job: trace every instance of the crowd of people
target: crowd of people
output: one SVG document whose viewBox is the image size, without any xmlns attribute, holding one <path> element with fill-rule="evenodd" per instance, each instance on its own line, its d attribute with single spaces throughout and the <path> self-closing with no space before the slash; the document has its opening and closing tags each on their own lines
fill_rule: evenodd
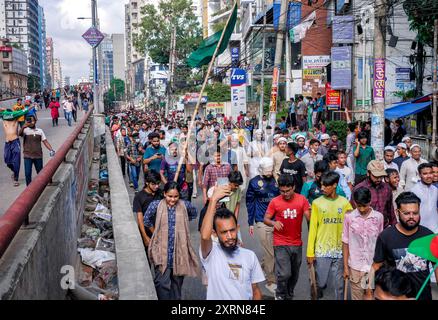
<svg viewBox="0 0 438 320">
<path fill-rule="evenodd" d="M 293 299 L 304 251 L 310 275 L 316 275 L 310 285 L 318 300 L 333 286 L 335 299 L 344 299 L 345 290 L 350 287 L 352 300 L 379 298 L 413 299 L 428 278 L 431 262 L 407 252 L 407 248 L 412 241 L 429 234 L 438 233 L 438 164 L 421 158 L 423 150 L 409 138 L 398 120 L 385 142 L 384 160 L 377 160 L 370 144 L 370 123 L 348 123 L 347 141 L 340 141 L 336 132 L 327 132 L 319 97 L 312 104 L 312 121 L 292 103 L 295 117 L 289 116 L 273 127 L 268 124 L 265 115 L 259 125 L 256 117 L 249 117 L 242 112 L 236 120 L 219 117 L 186 117 L 180 112 L 174 112 L 167 117 L 158 112 L 143 112 L 130 109 L 118 114 L 109 111 L 105 120 L 111 132 L 122 169 L 135 193 L 133 208 L 153 273 L 155 285 L 159 299 L 180 299 L 184 276 L 200 276 L 207 287 L 207 299 L 262 299 L 261 282 L 280 300 Z M 198 218 L 201 243 L 198 256 L 191 243 L 189 222 Z M 242 241 L 243 231 L 256 237 L 263 253 L 260 260 Z M 388 289 L 388 282 L 394 277 L 403 278 L 399 288 Z M 429 282 L 419 299 L 433 299 Z M 191 201 L 198 196 L 202 197 L 202 208 L 197 209 Z M 242 201 L 246 202 L 247 222 L 242 219 Z M 308 229 L 307 239 L 303 237 L 303 219 Z M 303 98 L 299 97 L 297 107 L 304 109 Z M 139 185 L 140 175 L 144 177 L 144 188 Z"/>
</svg>

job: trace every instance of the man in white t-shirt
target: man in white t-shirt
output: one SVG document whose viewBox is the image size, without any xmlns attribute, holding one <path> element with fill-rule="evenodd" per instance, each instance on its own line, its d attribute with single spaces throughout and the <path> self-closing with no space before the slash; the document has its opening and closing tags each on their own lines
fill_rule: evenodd
<svg viewBox="0 0 438 320">
<path fill-rule="evenodd" d="M 201 231 L 201 238 L 200 255 L 202 264 L 208 277 L 207 300 L 261 300 L 262 296 L 258 283 L 263 282 L 265 278 L 259 262 L 255 253 L 249 250 L 238 246 L 238 229 L 237 220 L 233 213 L 227 209 L 220 209 L 216 210 L 216 206 L 221 199 L 231 195 L 231 188 L 228 186 L 217 186 L 210 200 L 209 205 L 202 224 Z M 211 237 L 212 233 L 218 237 L 218 243 L 212 241 Z"/>
</svg>

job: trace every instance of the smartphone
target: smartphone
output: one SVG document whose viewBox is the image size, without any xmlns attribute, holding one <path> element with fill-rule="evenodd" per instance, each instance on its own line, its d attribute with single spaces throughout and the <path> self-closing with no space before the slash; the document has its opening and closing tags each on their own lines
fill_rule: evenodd
<svg viewBox="0 0 438 320">
<path fill-rule="evenodd" d="M 230 184 L 229 183 L 229 181 L 228 177 L 219 177 L 217 181 L 218 186 L 222 186 Z M 219 202 L 228 202 L 230 201 L 230 197 L 226 197 L 222 198 Z"/>
</svg>

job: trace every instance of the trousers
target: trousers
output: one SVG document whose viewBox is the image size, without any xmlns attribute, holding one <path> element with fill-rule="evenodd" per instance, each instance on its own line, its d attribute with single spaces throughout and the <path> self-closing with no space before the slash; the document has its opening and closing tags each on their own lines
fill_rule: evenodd
<svg viewBox="0 0 438 320">
<path fill-rule="evenodd" d="M 262 222 L 257 222 L 255 226 L 254 230 L 261 244 L 263 251 L 263 255 L 261 264 L 264 271 L 266 275 L 266 280 L 271 283 L 275 283 L 274 264 L 274 259 L 273 236 L 273 227 L 268 226 Z"/>
<path fill-rule="evenodd" d="M 297 283 L 301 264 L 302 262 L 302 246 L 274 246 L 275 264 L 275 272 L 277 281 L 276 298 L 280 300 L 291 300 L 294 295 L 294 289 Z"/>
<path fill-rule="evenodd" d="M 159 300 L 181 300 L 181 296 L 182 286 L 184 278 L 183 276 L 177 276 L 173 275 L 173 268 L 166 268 L 165 272 L 162 274 L 158 266 L 154 266 L 154 284 L 156 289 L 157 295 Z"/>
<path fill-rule="evenodd" d="M 315 269 L 317 286 L 321 290 L 326 288 L 329 280 L 331 280 L 334 285 L 335 293 L 335 300 L 343 300 L 344 289 L 343 268 L 343 258 L 316 257 Z"/>
<path fill-rule="evenodd" d="M 5 163 L 10 170 L 13 171 L 14 175 L 14 181 L 18 181 L 21 162 L 21 148 L 20 141 L 17 137 L 17 139 L 5 143 L 4 152 L 4 159 Z"/>
<path fill-rule="evenodd" d="M 26 181 L 26 185 L 29 185 L 32 181 L 32 165 L 34 165 L 36 170 L 37 174 L 42 170 L 43 166 L 43 160 L 42 158 L 38 159 L 24 158 L 25 174 Z"/>
</svg>

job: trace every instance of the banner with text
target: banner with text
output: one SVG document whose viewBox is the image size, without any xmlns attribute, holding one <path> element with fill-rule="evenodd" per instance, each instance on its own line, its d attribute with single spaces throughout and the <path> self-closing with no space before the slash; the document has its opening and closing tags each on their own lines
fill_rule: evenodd
<svg viewBox="0 0 438 320">
<path fill-rule="evenodd" d="M 246 112 L 246 70 L 237 68 L 233 68 L 231 71 L 231 103 L 232 111 L 236 111 L 240 112 L 241 111 Z"/>
</svg>

